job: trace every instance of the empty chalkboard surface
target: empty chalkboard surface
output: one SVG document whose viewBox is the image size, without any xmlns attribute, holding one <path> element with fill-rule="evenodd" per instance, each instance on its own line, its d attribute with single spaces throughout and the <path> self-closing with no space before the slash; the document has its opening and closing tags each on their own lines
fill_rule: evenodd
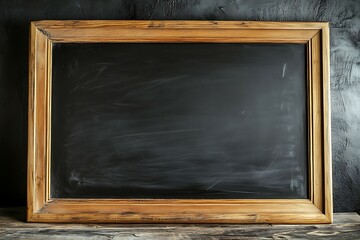
<svg viewBox="0 0 360 240">
<path fill-rule="evenodd" d="M 184 44 L 160 43 L 58 43 L 53 45 L 52 92 L 52 131 L 51 198 L 82 198 L 231 199 L 283 198 L 281 199 L 308 198 L 308 177 L 306 75 L 306 46 L 302 44 L 250 44 L 188 43 Z"/>
</svg>

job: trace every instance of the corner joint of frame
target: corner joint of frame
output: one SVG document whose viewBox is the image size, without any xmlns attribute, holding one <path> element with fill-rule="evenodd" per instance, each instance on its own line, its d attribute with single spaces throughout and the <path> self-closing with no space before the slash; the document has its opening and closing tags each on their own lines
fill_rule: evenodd
<svg viewBox="0 0 360 240">
<path fill-rule="evenodd" d="M 45 29 L 38 28 L 38 29 L 46 38 L 51 39 L 51 37 L 50 33 L 44 30 Z"/>
<path fill-rule="evenodd" d="M 31 26 L 35 28 L 42 36 L 51 41 L 52 36 L 51 36 L 50 32 L 47 31 L 43 28 L 39 26 L 38 26 L 36 22 L 31 22 Z"/>
<path fill-rule="evenodd" d="M 333 216 L 332 215 L 324 214 L 324 219 L 325 217 L 324 222 L 324 223 L 329 224 L 333 223 Z"/>
<path fill-rule="evenodd" d="M 42 213 L 46 212 L 46 206 L 50 203 L 44 203 L 43 205 L 38 207 L 38 209 L 33 209 L 35 208 L 29 209 L 27 209 L 26 221 L 29 222 L 38 222 L 39 218 L 39 215 L 44 214 Z"/>
<path fill-rule="evenodd" d="M 324 37 L 324 34 L 327 35 L 329 34 L 330 26 L 329 22 L 324 22 L 321 29 L 320 30 L 321 33 Z"/>
</svg>

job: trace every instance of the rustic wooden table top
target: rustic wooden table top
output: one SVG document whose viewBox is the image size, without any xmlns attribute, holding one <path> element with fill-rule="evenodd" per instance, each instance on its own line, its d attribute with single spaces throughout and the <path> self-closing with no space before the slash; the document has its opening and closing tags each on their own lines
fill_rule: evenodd
<svg viewBox="0 0 360 240">
<path fill-rule="evenodd" d="M 334 213 L 334 224 L 314 225 L 273 225 L 269 224 L 253 225 L 221 224 L 160 224 L 49 224 L 25 223 L 25 208 L 0 208 L 0 239 L 96 239 L 155 239 L 159 240 L 164 239 L 360 239 L 360 216 L 356 213 Z"/>
</svg>

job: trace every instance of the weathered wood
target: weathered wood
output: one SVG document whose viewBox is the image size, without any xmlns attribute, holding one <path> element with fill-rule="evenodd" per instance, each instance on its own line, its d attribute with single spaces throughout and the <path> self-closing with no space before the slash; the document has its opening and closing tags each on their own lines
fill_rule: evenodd
<svg viewBox="0 0 360 240">
<path fill-rule="evenodd" d="M 267 224 L 249 225 L 227 224 L 158 224 L 62 224 L 53 224 L 25 223 L 26 217 L 26 212 L 24 208 L 5 208 L 0 210 L 0 239 L 160 239 L 247 239 L 251 238 L 262 239 L 360 239 L 360 216 L 355 213 L 340 213 L 334 214 L 334 224 L 324 225 L 273 225 Z"/>
<path fill-rule="evenodd" d="M 59 21 L 50 20 L 35 22 L 36 27 L 42 31 L 44 35 L 56 42 L 139 42 L 170 42 L 239 42 L 286 42 L 307 43 L 309 39 L 315 35 L 319 29 L 324 27 L 325 23 L 313 22 L 294 23 L 231 21 L 113 21 L 109 20 L 105 21 Z"/>
</svg>

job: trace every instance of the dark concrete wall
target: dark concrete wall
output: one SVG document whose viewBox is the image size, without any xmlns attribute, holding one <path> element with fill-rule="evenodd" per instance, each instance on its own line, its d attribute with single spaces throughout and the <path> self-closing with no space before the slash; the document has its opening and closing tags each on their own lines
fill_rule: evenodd
<svg viewBox="0 0 360 240">
<path fill-rule="evenodd" d="M 6 206 L 25 205 L 26 198 L 27 104 L 28 27 L 31 20 L 52 19 L 186 19 L 239 20 L 304 21 L 331 21 L 331 76 L 332 128 L 334 205 L 335 211 L 360 211 L 360 0 L 231 0 L 227 1 L 201 0 L 107 0 L 103 1 L 89 0 L 0 0 L 0 177 L 1 189 L 0 206 Z"/>
</svg>

